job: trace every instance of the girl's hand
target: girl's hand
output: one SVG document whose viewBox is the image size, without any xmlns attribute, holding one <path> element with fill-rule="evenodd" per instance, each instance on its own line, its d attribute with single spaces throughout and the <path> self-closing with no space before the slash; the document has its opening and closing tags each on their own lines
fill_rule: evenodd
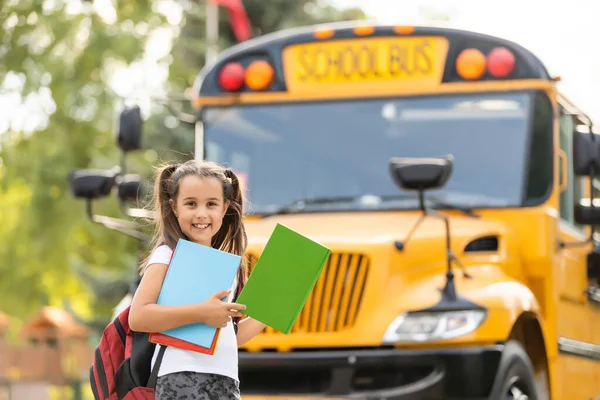
<svg viewBox="0 0 600 400">
<path fill-rule="evenodd" d="M 216 328 L 224 328 L 231 319 L 233 317 L 240 317 L 244 316 L 238 311 L 246 309 L 245 305 L 233 303 L 227 303 L 221 300 L 230 294 L 231 290 L 224 290 L 214 294 L 203 303 L 200 304 L 203 316 L 203 322 Z"/>
</svg>

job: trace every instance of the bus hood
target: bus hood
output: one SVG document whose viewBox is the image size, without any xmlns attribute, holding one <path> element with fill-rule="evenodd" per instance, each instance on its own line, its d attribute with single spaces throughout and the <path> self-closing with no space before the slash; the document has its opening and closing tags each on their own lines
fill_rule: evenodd
<svg viewBox="0 0 600 400">
<path fill-rule="evenodd" d="M 246 222 L 249 244 L 248 253 L 258 257 L 278 222 L 330 248 L 333 253 L 290 335 L 278 335 L 268 329 L 246 347 L 257 349 L 268 347 L 280 348 L 334 346 L 367 346 L 380 345 L 384 333 L 394 319 L 403 312 L 431 307 L 440 300 L 440 290 L 444 285 L 447 265 L 444 221 L 435 217 L 426 217 L 418 227 L 414 228 L 421 215 L 418 211 L 380 211 L 360 213 L 295 214 L 258 218 L 251 217 Z M 453 264 L 458 292 L 466 299 L 486 307 L 493 305 L 503 307 L 501 294 L 507 289 L 497 283 L 516 273 L 520 263 L 518 245 L 509 225 L 502 220 L 483 217 L 475 218 L 448 211 L 451 233 L 451 248 L 463 265 L 475 279 L 465 281 L 457 264 Z M 488 285 L 496 285 L 493 298 L 497 296 L 499 302 L 485 300 L 490 294 Z M 400 251 L 394 242 L 403 240 L 413 231 L 409 240 Z M 477 246 L 466 246 L 476 241 Z"/>
<path fill-rule="evenodd" d="M 358 250 L 356 246 L 389 248 L 396 241 L 404 241 L 410 231 L 414 231 L 406 247 L 411 253 L 423 244 L 434 246 L 433 250 L 438 249 L 445 250 L 445 226 L 443 220 L 430 216 L 426 217 L 415 230 L 415 225 L 422 214 L 417 211 L 388 212 L 291 214 L 261 218 L 249 218 L 246 223 L 249 244 L 249 248 L 260 251 L 268 239 L 277 223 L 284 225 L 311 239 L 330 247 L 335 251 L 343 251 L 347 249 Z M 503 236 L 508 226 L 497 220 L 465 216 L 454 214 L 450 218 L 452 248 L 464 248 L 471 240 L 486 236 Z"/>
</svg>

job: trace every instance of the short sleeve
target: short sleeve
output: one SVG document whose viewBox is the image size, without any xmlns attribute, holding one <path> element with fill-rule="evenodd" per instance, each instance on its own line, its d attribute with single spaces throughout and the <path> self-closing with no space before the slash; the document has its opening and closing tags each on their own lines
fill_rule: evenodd
<svg viewBox="0 0 600 400">
<path fill-rule="evenodd" d="M 147 263 L 144 268 L 144 272 L 148 267 L 149 265 L 156 264 L 164 264 L 168 265 L 170 262 L 172 254 L 172 251 L 169 246 L 165 245 L 161 245 L 153 251 Z"/>
</svg>

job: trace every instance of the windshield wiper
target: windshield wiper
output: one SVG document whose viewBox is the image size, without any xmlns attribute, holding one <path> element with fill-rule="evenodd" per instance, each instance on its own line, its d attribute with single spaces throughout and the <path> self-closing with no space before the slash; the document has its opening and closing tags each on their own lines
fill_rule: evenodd
<svg viewBox="0 0 600 400">
<path fill-rule="evenodd" d="M 308 206 L 332 204 L 341 204 L 348 203 L 359 204 L 365 206 L 376 206 L 382 202 L 398 200 L 419 200 L 414 194 L 408 194 L 388 195 L 382 196 L 366 194 L 357 196 L 335 196 L 308 198 L 296 200 L 279 208 L 275 211 L 262 213 L 262 217 L 268 217 L 278 215 L 290 214 L 304 210 Z M 461 212 L 466 215 L 473 217 L 479 217 L 470 207 L 455 204 L 434 198 L 428 197 L 426 201 L 430 202 L 437 208 L 442 208 L 456 210 Z"/>
<path fill-rule="evenodd" d="M 435 208 L 439 208 L 455 210 L 459 211 L 466 215 L 473 217 L 478 219 L 479 215 L 473 211 L 473 209 L 469 207 L 451 203 L 428 196 L 425 201 L 433 203 Z"/>
<path fill-rule="evenodd" d="M 377 204 L 382 201 L 383 197 L 374 195 L 362 195 L 358 196 L 338 196 L 320 197 L 300 199 L 281 207 L 273 212 L 268 212 L 263 214 L 264 218 L 270 216 L 288 214 L 304 210 L 306 206 L 347 203 L 355 203 L 359 202 L 364 205 Z"/>
</svg>

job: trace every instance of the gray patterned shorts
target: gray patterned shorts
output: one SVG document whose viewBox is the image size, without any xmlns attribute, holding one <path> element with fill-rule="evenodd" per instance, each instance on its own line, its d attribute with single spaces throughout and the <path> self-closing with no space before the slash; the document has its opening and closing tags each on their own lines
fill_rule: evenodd
<svg viewBox="0 0 600 400">
<path fill-rule="evenodd" d="M 241 400 L 238 382 L 230 377 L 214 374 L 208 374 L 184 371 L 184 372 L 171 373 L 157 378 L 155 400 Z"/>
</svg>

